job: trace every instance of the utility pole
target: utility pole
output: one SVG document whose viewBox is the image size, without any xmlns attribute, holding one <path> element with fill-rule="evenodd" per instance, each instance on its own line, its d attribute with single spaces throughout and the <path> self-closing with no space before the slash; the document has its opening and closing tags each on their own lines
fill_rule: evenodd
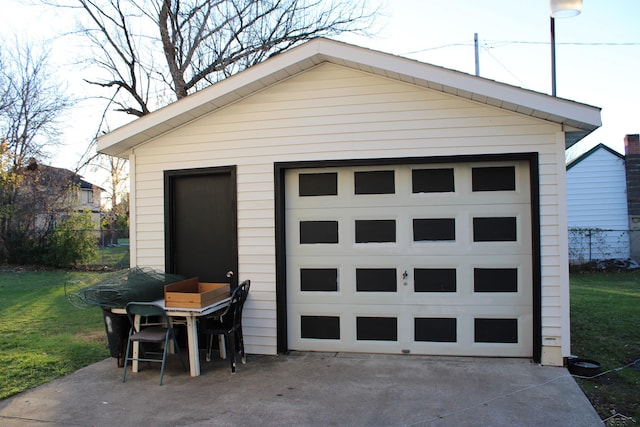
<svg viewBox="0 0 640 427">
<path fill-rule="evenodd" d="M 552 96 L 555 97 L 557 92 L 556 87 L 556 54 L 555 31 L 555 20 L 553 16 L 550 19 L 550 29 L 551 37 L 550 35 L 551 45 L 551 69 L 552 91 Z"/>
<path fill-rule="evenodd" d="M 475 74 L 476 76 L 480 76 L 479 62 L 479 54 L 478 37 L 478 33 L 474 33 L 474 39 L 475 59 Z"/>
</svg>

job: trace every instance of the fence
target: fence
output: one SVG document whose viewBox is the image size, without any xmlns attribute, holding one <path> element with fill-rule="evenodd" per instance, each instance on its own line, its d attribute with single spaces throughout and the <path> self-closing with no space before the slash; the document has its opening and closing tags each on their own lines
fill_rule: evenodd
<svg viewBox="0 0 640 427">
<path fill-rule="evenodd" d="M 594 228 L 588 228 L 570 227 L 568 231 L 569 260 L 571 264 L 584 264 L 595 261 L 610 260 L 614 259 L 625 260 L 631 258 L 632 249 L 640 244 L 640 230 L 617 230 Z"/>
<path fill-rule="evenodd" d="M 130 254 L 129 247 L 129 229 L 121 230 L 91 230 L 97 244 L 97 250 L 94 256 L 79 266 L 90 269 L 104 269 L 115 270 L 124 269 L 129 267 Z"/>
</svg>

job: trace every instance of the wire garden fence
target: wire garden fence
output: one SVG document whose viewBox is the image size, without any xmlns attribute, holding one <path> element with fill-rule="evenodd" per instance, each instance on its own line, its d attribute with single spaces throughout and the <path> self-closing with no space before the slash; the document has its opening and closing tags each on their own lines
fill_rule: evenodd
<svg viewBox="0 0 640 427">
<path fill-rule="evenodd" d="M 89 269 L 98 269 L 119 270 L 129 268 L 130 264 L 129 235 L 129 229 L 124 229 L 118 230 L 111 229 L 107 230 L 89 230 L 96 243 L 96 251 L 83 263 L 78 267 L 83 267 Z M 78 233 L 86 233 L 88 230 L 79 230 Z"/>
<path fill-rule="evenodd" d="M 640 247 L 640 230 L 619 230 L 595 228 L 577 227 L 570 227 L 568 233 L 569 259 L 571 265 L 582 265 L 592 263 L 613 263 L 621 266 L 624 264 L 634 264 L 630 260 L 633 247 Z"/>
</svg>

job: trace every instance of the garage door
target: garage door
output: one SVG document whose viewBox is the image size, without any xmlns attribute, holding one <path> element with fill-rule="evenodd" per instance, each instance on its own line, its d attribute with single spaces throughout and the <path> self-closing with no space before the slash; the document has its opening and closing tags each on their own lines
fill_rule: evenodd
<svg viewBox="0 0 640 427">
<path fill-rule="evenodd" d="M 528 161 L 348 167 L 287 170 L 285 177 L 286 204 L 285 209 L 286 232 L 288 345 L 291 350 L 528 357 L 533 353 L 531 202 Z"/>
</svg>

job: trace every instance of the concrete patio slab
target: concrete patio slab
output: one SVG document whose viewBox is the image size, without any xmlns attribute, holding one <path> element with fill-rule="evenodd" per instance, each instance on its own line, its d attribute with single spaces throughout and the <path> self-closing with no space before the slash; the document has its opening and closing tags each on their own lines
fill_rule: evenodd
<svg viewBox="0 0 640 427">
<path fill-rule="evenodd" d="M 203 375 L 193 378 L 181 370 L 175 359 L 167 368 L 163 386 L 158 385 L 159 369 L 157 364 L 136 374 L 128 373 L 126 384 L 121 381 L 122 370 L 116 367 L 115 359 L 107 359 L 47 384 L 0 402 L 0 426 L 340 426 L 601 426 L 602 422 L 577 384 L 565 368 L 542 366 L 520 359 L 465 358 L 331 353 L 292 353 L 278 356 L 249 355 L 247 365 L 239 365 L 236 375 L 231 375 L 227 361 L 202 362 Z"/>
</svg>

